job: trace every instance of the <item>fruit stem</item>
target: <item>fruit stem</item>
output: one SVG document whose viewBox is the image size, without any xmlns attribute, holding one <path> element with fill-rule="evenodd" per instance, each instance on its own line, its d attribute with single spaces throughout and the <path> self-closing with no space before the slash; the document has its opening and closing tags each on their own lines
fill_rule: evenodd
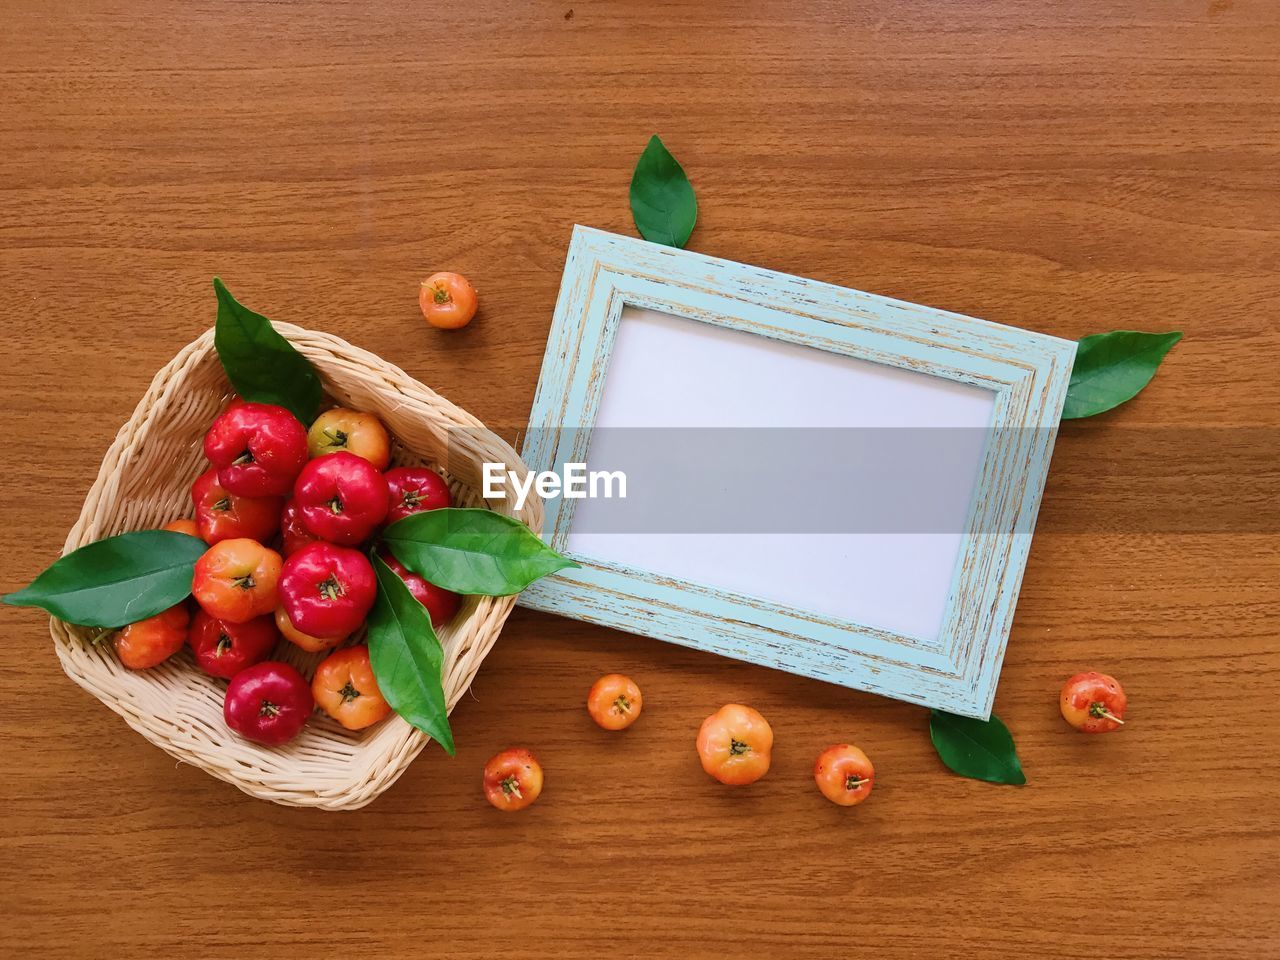
<svg viewBox="0 0 1280 960">
<path fill-rule="evenodd" d="M 613 706 L 616 711 L 621 714 L 625 714 L 629 712 L 631 704 L 628 698 L 624 694 L 618 696 L 614 701 Z"/>
<path fill-rule="evenodd" d="M 93 634 L 88 638 L 88 642 L 92 645 L 97 646 L 117 631 L 120 628 L 106 628 Z"/>
<path fill-rule="evenodd" d="M 522 794 L 520 790 L 517 778 L 512 774 L 502 780 L 500 784 L 504 794 L 508 796 L 513 796 L 518 799 L 522 799 Z"/>
<path fill-rule="evenodd" d="M 750 747 L 746 742 L 731 738 L 730 755 L 735 756 L 744 755 L 750 751 Z"/>
<path fill-rule="evenodd" d="M 344 703 L 353 701 L 361 695 L 359 690 L 356 689 L 352 681 L 348 680 L 340 692 Z"/>
<path fill-rule="evenodd" d="M 338 447 L 342 447 L 346 446 L 348 438 L 346 433 L 340 430 L 331 430 L 327 429 L 322 431 L 330 446 Z"/>
<path fill-rule="evenodd" d="M 1102 701 L 1094 701 L 1089 706 L 1088 713 L 1091 717 L 1109 719 L 1121 725 L 1124 725 L 1124 721 L 1110 712 L 1110 711 Z"/>
<path fill-rule="evenodd" d="M 254 462 L 254 458 L 250 450 L 246 449 L 237 457 L 232 461 L 232 465 L 242 465 Z"/>
<path fill-rule="evenodd" d="M 335 575 L 331 574 L 328 578 L 318 584 L 318 588 L 321 595 L 326 599 L 330 601 L 334 601 L 344 594 L 345 591 Z"/>
</svg>

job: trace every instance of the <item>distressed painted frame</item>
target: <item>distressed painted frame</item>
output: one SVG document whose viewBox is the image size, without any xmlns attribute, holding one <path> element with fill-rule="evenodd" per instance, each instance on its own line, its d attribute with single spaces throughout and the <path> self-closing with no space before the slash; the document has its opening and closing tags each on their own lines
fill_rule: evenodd
<svg viewBox="0 0 1280 960">
<path fill-rule="evenodd" d="M 593 426 L 623 306 L 645 308 L 990 389 L 996 393 L 991 428 L 940 635 L 929 642 L 578 555 L 581 567 L 539 580 L 521 595 L 520 604 L 968 716 L 989 717 L 1075 353 L 1074 342 L 579 226 L 574 229 L 522 457 L 532 470 L 562 470 L 566 462 L 585 462 Z M 549 500 L 544 537 L 556 550 L 565 550 L 576 500 Z"/>
</svg>

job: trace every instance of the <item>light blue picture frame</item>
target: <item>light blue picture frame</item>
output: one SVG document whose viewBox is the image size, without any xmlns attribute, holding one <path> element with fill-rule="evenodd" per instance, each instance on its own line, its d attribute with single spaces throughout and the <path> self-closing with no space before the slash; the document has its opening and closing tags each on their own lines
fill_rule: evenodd
<svg viewBox="0 0 1280 960">
<path fill-rule="evenodd" d="M 578 226 L 572 237 L 522 457 L 533 471 L 563 470 L 565 463 L 584 462 L 623 306 L 639 307 L 982 387 L 996 393 L 991 427 L 939 638 L 929 642 L 583 556 L 573 556 L 583 566 L 541 579 L 520 596 L 522 605 L 972 717 L 989 717 L 1075 353 L 1075 342 Z M 544 539 L 557 550 L 565 551 L 576 500 L 549 499 Z"/>
</svg>

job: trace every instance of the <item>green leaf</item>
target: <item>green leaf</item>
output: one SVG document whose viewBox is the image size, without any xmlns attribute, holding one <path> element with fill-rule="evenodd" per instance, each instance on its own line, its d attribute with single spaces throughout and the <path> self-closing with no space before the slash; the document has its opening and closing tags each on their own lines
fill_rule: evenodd
<svg viewBox="0 0 1280 960">
<path fill-rule="evenodd" d="M 218 300 L 218 307 L 215 331 L 215 347 L 227 375 L 239 396 L 248 401 L 281 406 L 293 412 L 304 425 L 310 425 L 318 413 L 322 398 L 320 379 L 309 361 L 273 328 L 269 320 L 239 304 L 219 279 L 213 281 Z"/>
<path fill-rule="evenodd" d="M 397 521 L 384 529 L 383 540 L 402 564 L 435 585 L 458 593 L 503 596 L 517 593 L 539 578 L 565 568 L 577 568 L 578 564 L 554 551 L 519 521 L 484 509 L 442 508 L 413 514 Z"/>
<path fill-rule="evenodd" d="M 1165 355 L 1183 337 L 1181 332 L 1158 334 L 1129 331 L 1114 331 L 1084 337 L 1079 341 L 1062 418 L 1073 419 L 1088 417 L 1107 411 L 1133 398 L 1150 382 Z"/>
<path fill-rule="evenodd" d="M 688 240 L 697 219 L 697 205 L 694 191 L 682 167 L 666 148 L 658 136 L 654 134 L 637 162 L 630 188 L 630 201 L 635 224 L 645 240 L 682 249 Z"/>
<path fill-rule="evenodd" d="M 371 663 L 381 694 L 390 706 L 411 725 L 432 737 L 452 756 L 455 750 L 442 683 L 443 651 L 427 612 L 401 579 L 375 553 L 372 558 L 378 583 L 378 592 L 368 620 L 368 644 Z"/>
<path fill-rule="evenodd" d="M 128 533 L 91 543 L 56 561 L 24 589 L 4 596 L 2 601 L 15 606 L 36 606 L 71 624 L 111 628 L 123 626 L 160 613 L 185 599 L 191 592 L 195 562 L 209 548 L 202 540 L 185 534 L 159 530 L 148 530 Z"/>
<path fill-rule="evenodd" d="M 944 764 L 961 776 L 998 783 L 1020 785 L 1026 782 L 1012 737 L 1004 723 L 993 714 L 988 722 L 935 710 L 931 712 L 930 733 L 933 744 Z"/>
</svg>

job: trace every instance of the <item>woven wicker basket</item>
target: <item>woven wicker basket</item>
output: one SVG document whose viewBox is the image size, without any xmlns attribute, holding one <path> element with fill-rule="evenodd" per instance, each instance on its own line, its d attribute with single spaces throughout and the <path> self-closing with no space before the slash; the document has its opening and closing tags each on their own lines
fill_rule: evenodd
<svg viewBox="0 0 1280 960">
<path fill-rule="evenodd" d="M 429 741 L 396 715 L 362 732 L 349 732 L 318 712 L 295 742 L 270 749 L 241 739 L 229 731 L 223 720 L 224 682 L 202 674 L 186 650 L 150 671 L 129 671 L 118 662 L 109 644 L 90 644 L 91 630 L 52 620 L 51 631 L 64 671 L 155 745 L 254 796 L 287 805 L 349 810 L 365 805 L 391 785 Z M 185 348 L 161 370 L 108 451 L 63 552 L 120 532 L 157 527 L 191 513 L 189 486 L 206 467 L 200 440 L 232 390 L 215 355 L 212 329 Z M 538 533 L 543 519 L 542 504 L 532 495 L 518 514 L 505 503 L 480 500 L 482 462 L 502 462 L 521 475 L 528 470 L 513 449 L 474 418 L 380 358 L 332 336 L 278 323 L 275 328 L 315 365 L 329 397 L 341 405 L 377 414 L 393 435 L 393 462 L 400 464 L 430 464 L 443 472 L 459 506 L 488 506 L 517 517 Z M 513 607 L 515 598 L 469 597 L 452 623 L 438 631 L 444 648 L 444 689 L 450 710 L 467 689 Z M 282 642 L 276 655 L 310 675 L 321 658 Z"/>
</svg>

